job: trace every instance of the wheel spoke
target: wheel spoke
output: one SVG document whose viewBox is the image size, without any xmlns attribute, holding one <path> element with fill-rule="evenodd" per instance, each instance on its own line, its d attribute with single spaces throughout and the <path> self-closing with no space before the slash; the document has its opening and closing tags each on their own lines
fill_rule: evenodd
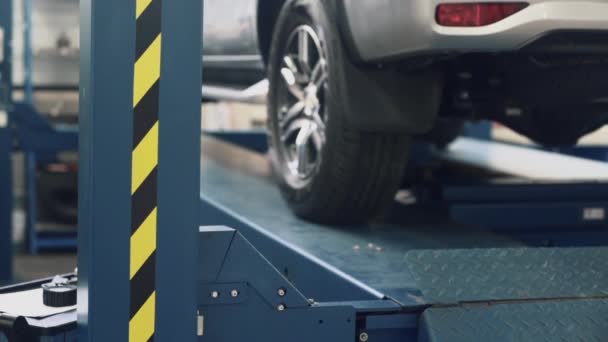
<svg viewBox="0 0 608 342">
<path fill-rule="evenodd" d="M 288 55 L 284 57 L 283 61 L 285 65 L 294 74 L 296 82 L 300 83 L 301 84 L 305 84 L 309 82 L 309 77 L 301 72 L 300 68 L 298 67 L 298 63 L 295 58 L 298 58 L 291 55 Z"/>
<path fill-rule="evenodd" d="M 283 61 L 284 63 L 293 73 L 297 75 L 299 72 L 297 65 L 295 61 L 292 56 L 288 55 L 284 57 Z"/>
<path fill-rule="evenodd" d="M 310 74 L 309 49 L 309 36 L 307 31 L 303 29 L 298 32 L 298 60 L 304 74 L 308 75 Z"/>
<path fill-rule="evenodd" d="M 281 74 L 283 79 L 290 93 L 300 101 L 303 101 L 305 97 L 305 93 L 304 91 L 297 81 L 296 76 L 289 68 L 281 68 Z"/>
<path fill-rule="evenodd" d="M 309 151 L 309 141 L 311 137 L 317 128 L 315 123 L 309 120 L 305 120 L 304 124 L 300 130 L 296 139 L 296 148 L 298 164 L 298 172 L 301 174 L 306 174 L 310 166 Z"/>
<path fill-rule="evenodd" d="M 318 92 L 321 88 L 324 82 L 327 80 L 326 63 L 324 59 L 319 59 L 319 60 L 316 64 L 312 72 L 311 79 L 311 84 L 313 84 L 316 88 Z"/>
<path fill-rule="evenodd" d="M 282 131 L 283 130 L 295 119 L 301 114 L 305 106 L 303 102 L 302 101 L 298 101 L 289 108 L 279 120 Z"/>
<path fill-rule="evenodd" d="M 293 138 L 294 134 L 294 133 L 298 132 L 305 126 L 305 122 L 309 120 L 305 119 L 297 119 L 292 121 L 282 133 L 281 138 L 281 142 L 282 140 L 285 144 L 289 144 L 294 142 L 295 141 L 290 138 Z"/>
</svg>

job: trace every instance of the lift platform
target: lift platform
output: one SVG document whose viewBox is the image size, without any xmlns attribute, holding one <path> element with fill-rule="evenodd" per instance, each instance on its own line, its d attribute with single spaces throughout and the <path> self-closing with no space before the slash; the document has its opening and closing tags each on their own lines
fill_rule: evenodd
<svg viewBox="0 0 608 342">
<path fill-rule="evenodd" d="M 40 281 L 0 290 L 0 331 L 14 340 L 38 341 L 151 341 L 345 341 L 376 342 L 429 341 L 536 341 L 540 340 L 603 341 L 608 335 L 608 255 L 605 204 L 601 197 L 593 198 L 587 180 L 574 182 L 586 204 L 569 221 L 532 230 L 542 238 L 521 234 L 521 229 L 505 229 L 455 220 L 448 209 L 430 205 L 413 190 L 413 202 L 402 195 L 383 220 L 349 227 L 329 227 L 301 221 L 290 213 L 273 183 L 266 156 L 204 139 L 202 160 L 200 150 L 200 74 L 200 38 L 201 2 L 188 0 L 136 2 L 86 0 L 81 3 L 83 48 L 81 71 L 80 209 L 78 303 L 54 313 L 28 315 L 4 305 L 20 301 L 26 291 L 40 292 Z M 546 192 L 538 191 L 526 203 L 531 206 L 547 204 L 558 187 Z M 467 203 L 479 204 L 494 195 L 496 206 L 502 197 L 489 193 Z M 526 185 L 521 182 L 498 192 L 515 198 L 514 189 Z M 42 295 L 31 295 L 27 306 L 39 306 Z M 142 60 L 155 66 L 152 74 L 137 65 Z M 554 219 L 545 212 L 540 212 L 533 220 Z M 448 178 L 430 177 L 431 186 L 436 179 L 449 186 Z M 450 187 L 441 187 L 438 195 L 445 196 Z M 605 191 L 599 182 L 592 190 Z"/>
<path fill-rule="evenodd" d="M 454 222 L 448 212 L 397 200 L 390 213 L 379 222 L 347 227 L 329 227 L 302 221 L 291 214 L 273 182 L 266 156 L 204 137 L 202 162 L 199 249 L 204 252 L 198 258 L 199 320 L 199 340 L 204 341 L 241 341 L 249 336 L 259 336 L 265 340 L 318 341 L 505 341 L 572 340 L 599 341 L 608 335 L 608 255 L 608 231 L 605 226 L 544 229 L 529 236 L 516 229 L 501 229 Z M 32 330 L 68 334 L 73 329 L 76 316 L 73 312 L 64 312 L 51 317 L 30 319 Z M 39 326 L 50 322 L 62 322 L 55 330 L 40 330 Z"/>
<path fill-rule="evenodd" d="M 202 163 L 201 225 L 226 224 L 236 229 L 273 267 L 313 304 L 326 308 L 334 306 L 353 307 L 356 319 L 355 336 L 343 340 L 376 341 L 509 341 L 536 341 L 540 339 L 599 340 L 608 335 L 608 323 L 601 318 L 608 308 L 606 299 L 608 282 L 606 239 L 608 235 L 605 220 L 588 227 L 584 216 L 578 217 L 578 224 L 572 223 L 569 229 L 561 225 L 551 228 L 541 224 L 531 233 L 525 229 L 504 229 L 454 222 L 450 213 L 397 202 L 391 213 L 383 221 L 359 226 L 335 228 L 308 223 L 295 218 L 289 211 L 272 181 L 265 156 L 229 147 L 221 143 L 207 141 L 203 144 L 206 153 Z M 232 321 L 246 320 L 240 327 L 253 334 L 263 333 L 251 327 L 271 319 L 260 312 L 257 317 L 226 308 L 217 308 L 212 301 L 203 301 L 203 316 L 231 315 Z M 451 157 L 474 155 L 489 147 L 503 147 L 511 154 L 519 149 L 500 144 L 486 145 L 469 140 L 459 140 L 458 152 L 447 150 Z M 604 172 L 606 165 L 590 162 L 584 172 L 569 183 L 559 180 L 566 188 L 591 182 L 600 186 L 591 170 Z M 207 329 L 210 340 L 237 341 L 241 335 L 227 335 L 227 323 L 213 320 Z M 538 157 L 560 159 L 556 154 L 532 151 Z M 593 208 L 603 208 L 605 202 L 586 202 Z M 215 286 L 203 287 L 213 292 L 221 281 L 216 280 Z M 249 258 L 242 256 L 237 263 L 248 263 Z M 550 181 L 555 188 L 558 178 Z M 571 162 L 588 163 L 579 159 Z M 280 330 L 273 337 L 280 338 Z M 542 248 L 547 245 L 562 247 Z M 325 324 L 322 318 L 317 323 Z"/>
</svg>

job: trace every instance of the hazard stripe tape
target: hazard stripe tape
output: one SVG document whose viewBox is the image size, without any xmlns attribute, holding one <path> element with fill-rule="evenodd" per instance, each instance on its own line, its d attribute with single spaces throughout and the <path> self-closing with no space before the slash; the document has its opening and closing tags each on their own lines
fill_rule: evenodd
<svg viewBox="0 0 608 342">
<path fill-rule="evenodd" d="M 158 176 L 159 132 L 160 128 L 159 117 L 159 100 L 162 40 L 161 27 L 161 0 L 136 0 L 136 34 L 133 92 L 133 126 L 131 188 L 131 227 L 130 250 L 130 307 L 129 342 L 145 342 L 154 340 L 155 328 L 156 294 L 156 262 L 158 207 L 157 180 Z"/>
</svg>

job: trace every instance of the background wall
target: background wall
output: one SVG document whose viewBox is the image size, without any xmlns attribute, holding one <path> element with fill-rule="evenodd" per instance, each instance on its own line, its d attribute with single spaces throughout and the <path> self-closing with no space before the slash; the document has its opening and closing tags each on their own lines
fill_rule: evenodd
<svg viewBox="0 0 608 342">
<path fill-rule="evenodd" d="M 32 0 L 32 42 L 34 62 L 34 85 L 39 86 L 59 85 L 76 87 L 78 83 L 79 57 L 79 0 Z M 25 27 L 23 17 L 24 0 L 14 0 L 14 55 L 14 81 L 17 86 L 22 85 L 24 76 L 23 60 L 24 54 L 23 33 Z"/>
</svg>

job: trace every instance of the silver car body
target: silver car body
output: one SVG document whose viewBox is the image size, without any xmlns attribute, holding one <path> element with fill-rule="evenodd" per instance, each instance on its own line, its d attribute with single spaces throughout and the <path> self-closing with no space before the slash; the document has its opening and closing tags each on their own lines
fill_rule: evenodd
<svg viewBox="0 0 608 342">
<path fill-rule="evenodd" d="M 481 2 L 477 0 L 460 0 L 456 1 L 440 0 L 384 0 L 380 1 L 344 0 L 345 15 L 357 52 L 362 60 L 371 60 L 429 52 L 450 50 L 486 52 L 516 50 L 534 39 L 552 31 L 565 29 L 588 30 L 608 30 L 608 0 L 527 0 L 530 6 L 511 16 L 494 24 L 482 27 L 465 28 L 440 26 L 436 22 L 435 15 L 437 6 L 441 3 L 458 2 L 458 3 Z"/>
<path fill-rule="evenodd" d="M 437 5 L 444 3 L 481 2 L 476 0 L 339 0 L 341 4 L 340 22 L 355 55 L 363 61 L 372 61 L 431 52 L 468 51 L 486 52 L 515 50 L 549 32 L 565 29 L 580 30 L 608 30 L 608 0 L 528 0 L 529 7 L 497 23 L 482 27 L 466 28 L 440 26 L 436 23 L 435 16 Z M 204 57 L 206 67 L 221 64 L 261 65 L 257 31 L 257 0 L 205 0 Z M 502 2 L 517 2 L 520 0 L 502 0 Z"/>
<path fill-rule="evenodd" d="M 257 31 L 257 0 L 204 0 L 203 59 L 205 67 L 226 67 L 230 66 L 253 67 L 262 67 L 262 62 L 259 50 Z"/>
</svg>

